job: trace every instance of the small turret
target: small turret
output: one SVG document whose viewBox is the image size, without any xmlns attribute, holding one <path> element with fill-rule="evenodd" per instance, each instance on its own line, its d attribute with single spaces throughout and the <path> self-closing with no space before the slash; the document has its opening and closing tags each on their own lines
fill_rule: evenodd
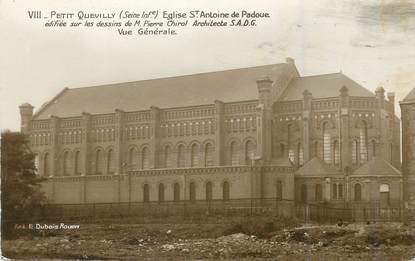
<svg viewBox="0 0 415 261">
<path fill-rule="evenodd" d="M 21 132 L 23 133 L 27 133 L 29 130 L 30 126 L 30 122 L 32 118 L 33 114 L 33 108 L 34 108 L 31 104 L 27 103 L 25 103 L 19 106 L 21 119 Z"/>
</svg>

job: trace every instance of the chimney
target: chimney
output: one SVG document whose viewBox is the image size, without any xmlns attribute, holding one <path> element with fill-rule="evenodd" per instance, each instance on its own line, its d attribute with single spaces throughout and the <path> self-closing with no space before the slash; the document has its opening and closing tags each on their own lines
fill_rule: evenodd
<svg viewBox="0 0 415 261">
<path fill-rule="evenodd" d="M 295 64 L 295 60 L 294 59 L 290 57 L 286 57 L 286 63 L 293 64 Z"/>
<path fill-rule="evenodd" d="M 19 106 L 21 119 L 21 132 L 26 134 L 29 130 L 30 126 L 30 122 L 32 118 L 33 114 L 33 108 L 34 108 L 31 104 L 27 103 L 25 103 Z"/>
</svg>

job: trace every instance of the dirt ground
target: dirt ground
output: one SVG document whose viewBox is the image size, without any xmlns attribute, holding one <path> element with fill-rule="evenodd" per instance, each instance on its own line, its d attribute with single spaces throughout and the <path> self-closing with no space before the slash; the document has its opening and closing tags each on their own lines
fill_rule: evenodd
<svg viewBox="0 0 415 261">
<path fill-rule="evenodd" d="M 300 224 L 278 220 L 262 220 L 255 219 L 246 221 L 223 224 L 80 224 L 79 228 L 69 229 L 32 229 L 31 233 L 12 240 L 2 240 L 2 255 L 9 258 L 58 258 L 81 259 L 99 259 L 196 260 L 204 259 L 253 260 L 268 258 L 275 260 L 319 260 L 323 261 L 342 260 L 381 260 L 396 261 L 409 260 L 415 256 L 415 224 L 407 225 L 400 223 L 358 224 L 326 225 Z"/>
</svg>

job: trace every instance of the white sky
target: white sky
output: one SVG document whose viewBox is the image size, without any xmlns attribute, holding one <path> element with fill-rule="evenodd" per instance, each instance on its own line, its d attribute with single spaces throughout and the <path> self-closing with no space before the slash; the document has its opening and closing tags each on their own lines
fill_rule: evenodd
<svg viewBox="0 0 415 261">
<path fill-rule="evenodd" d="M 94 0 L 90 1 L 18 0 L 0 0 L 0 129 L 20 129 L 18 105 L 28 101 L 37 109 L 65 87 L 69 88 L 162 77 L 283 62 L 287 56 L 294 58 L 301 75 L 321 74 L 341 71 L 370 90 L 382 85 L 389 91 L 394 91 L 399 102 L 415 85 L 415 0 L 320 0 L 308 1 L 292 0 L 288 1 L 266 0 L 247 1 L 243 0 L 214 0 L 116 1 Z M 181 11 L 198 9 L 208 11 L 243 10 L 269 11 L 272 17 L 255 28 L 197 29 L 189 27 L 176 36 L 141 37 L 136 35 L 129 38 L 118 36 L 115 30 L 76 31 L 43 28 L 40 23 L 28 19 L 27 10 L 58 11 L 87 11 L 106 12 L 120 9 L 137 11 L 155 9 L 173 11 Z"/>
</svg>

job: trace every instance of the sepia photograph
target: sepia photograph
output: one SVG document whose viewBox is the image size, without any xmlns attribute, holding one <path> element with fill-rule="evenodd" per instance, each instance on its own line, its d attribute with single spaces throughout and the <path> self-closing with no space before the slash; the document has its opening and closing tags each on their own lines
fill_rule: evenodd
<svg viewBox="0 0 415 261">
<path fill-rule="evenodd" d="M 354 261 L 412 261 L 415 257 L 415 0 L 330 0 L 188 1 L 184 0 L 104 1 L 1 0 L 0 5 L 0 38 L 1 222 L 1 257 L 10 260 L 99 260 Z"/>
</svg>

